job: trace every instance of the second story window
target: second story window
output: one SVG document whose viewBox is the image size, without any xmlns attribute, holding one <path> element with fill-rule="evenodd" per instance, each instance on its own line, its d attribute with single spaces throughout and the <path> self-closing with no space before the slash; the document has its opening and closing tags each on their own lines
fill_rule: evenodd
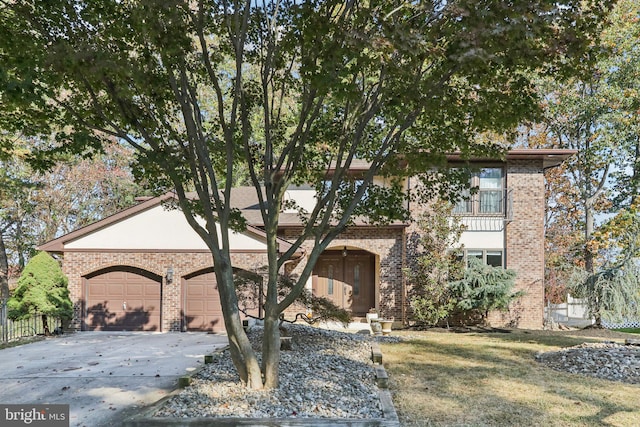
<svg viewBox="0 0 640 427">
<path fill-rule="evenodd" d="M 461 214 L 504 214 L 504 187 L 503 172 L 502 168 L 483 168 L 472 174 L 469 187 L 462 195 L 463 199 L 454 207 L 454 213 Z M 471 188 L 475 189 L 475 194 L 472 194 Z"/>
<path fill-rule="evenodd" d="M 502 172 L 502 168 L 485 168 L 480 171 L 478 175 L 479 197 L 479 213 L 502 213 L 503 187 Z"/>
</svg>

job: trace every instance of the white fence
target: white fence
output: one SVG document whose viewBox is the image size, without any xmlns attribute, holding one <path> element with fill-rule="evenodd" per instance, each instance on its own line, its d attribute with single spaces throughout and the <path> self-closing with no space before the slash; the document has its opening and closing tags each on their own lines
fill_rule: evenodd
<svg viewBox="0 0 640 427">
<path fill-rule="evenodd" d="M 571 327 L 585 327 L 593 324 L 593 319 L 588 314 L 587 308 L 582 299 L 577 299 L 567 295 L 567 303 L 557 304 L 548 304 L 545 308 L 545 315 L 548 319 L 550 317 L 554 322 Z"/>
<path fill-rule="evenodd" d="M 571 327 L 585 327 L 593 324 L 595 320 L 588 316 L 587 306 L 582 299 L 573 298 L 569 294 L 567 297 L 567 303 L 557 304 L 549 304 L 545 309 L 545 314 L 546 318 L 551 318 L 554 322 Z M 634 320 L 626 320 L 620 323 L 612 323 L 602 320 L 602 327 L 609 329 L 632 328 L 640 328 L 640 319 Z"/>
</svg>

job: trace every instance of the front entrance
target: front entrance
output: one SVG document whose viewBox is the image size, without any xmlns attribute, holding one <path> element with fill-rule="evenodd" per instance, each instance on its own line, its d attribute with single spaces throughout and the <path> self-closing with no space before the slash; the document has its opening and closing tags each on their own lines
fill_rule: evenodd
<svg viewBox="0 0 640 427">
<path fill-rule="evenodd" d="M 364 251 L 349 251 L 345 257 L 340 251 L 326 251 L 318 260 L 314 269 L 313 278 L 313 294 L 331 300 L 338 306 L 350 311 L 355 316 L 364 316 L 370 309 L 375 308 L 375 277 L 374 272 L 375 260 L 373 255 Z"/>
</svg>

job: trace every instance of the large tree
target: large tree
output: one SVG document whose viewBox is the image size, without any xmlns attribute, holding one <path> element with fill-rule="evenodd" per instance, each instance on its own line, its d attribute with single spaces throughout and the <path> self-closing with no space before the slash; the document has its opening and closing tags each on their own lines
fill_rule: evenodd
<svg viewBox="0 0 640 427">
<path fill-rule="evenodd" d="M 7 299 L 9 290 L 8 286 L 9 272 L 19 273 L 33 254 L 37 245 L 112 214 L 135 203 L 135 195 L 141 195 L 140 186 L 135 184 L 129 165 L 132 150 L 113 141 L 104 145 L 101 152 L 89 158 L 67 155 L 45 172 L 35 171 L 27 161 L 33 152 L 34 141 L 27 141 L 23 138 L 15 138 L 13 142 L 12 152 L 0 161 L 0 299 Z"/>
<path fill-rule="evenodd" d="M 399 203 L 404 195 L 398 180 L 385 187 L 374 185 L 373 176 L 413 173 L 442 161 L 446 152 L 459 151 L 466 155 L 488 150 L 486 144 L 475 144 L 472 137 L 487 130 L 505 131 L 536 110 L 535 94 L 528 76 L 538 73 L 566 76 L 582 58 L 582 52 L 598 29 L 606 8 L 598 2 L 560 3 L 542 0 L 506 3 L 499 1 L 396 2 L 384 1 L 310 1 L 64 0 L 53 2 L 29 0 L 4 2 L 0 17 L 0 61 L 4 114 L 14 119 L 1 121 L 26 133 L 53 135 L 52 149 L 87 153 L 101 146 L 105 136 L 118 138 L 136 148 L 136 171 L 147 177 L 157 191 L 175 190 L 181 211 L 212 252 L 232 359 L 242 378 L 251 388 L 274 387 L 278 384 L 279 316 L 303 290 L 318 257 L 357 215 L 379 222 L 405 217 Z M 229 247 L 230 230 L 244 228 L 244 221 L 231 199 L 234 169 L 246 169 L 259 198 L 268 251 L 268 273 L 261 366 L 240 322 Z M 317 189 L 317 204 L 311 212 L 301 211 L 303 229 L 286 253 L 277 252 L 278 218 L 286 188 L 293 183 L 309 182 Z M 278 299 L 278 273 L 307 239 L 314 243 L 289 294 Z M 358 176 L 349 173 L 354 161 L 365 161 L 368 168 Z"/>
<path fill-rule="evenodd" d="M 594 61 L 589 72 L 564 81 L 551 78 L 542 79 L 539 89 L 544 97 L 542 122 L 546 128 L 542 130 L 555 147 L 576 149 L 578 153 L 566 162 L 565 172 L 574 190 L 570 192 L 563 191 L 564 202 L 557 206 L 579 214 L 572 227 L 583 232 L 581 263 L 591 275 L 603 261 L 598 259 L 598 243 L 593 239 L 598 227 L 598 220 L 605 213 L 628 207 L 640 189 L 640 120 L 637 112 L 640 107 L 640 50 L 637 43 L 640 32 L 638 24 L 638 9 L 636 0 L 620 0 L 613 9 L 608 24 L 603 30 L 600 41 L 590 47 L 587 55 Z"/>
</svg>

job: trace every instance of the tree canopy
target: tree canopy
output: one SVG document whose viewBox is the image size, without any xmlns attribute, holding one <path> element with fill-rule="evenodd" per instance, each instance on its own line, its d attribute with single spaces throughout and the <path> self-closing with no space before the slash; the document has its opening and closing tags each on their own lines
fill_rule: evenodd
<svg viewBox="0 0 640 427">
<path fill-rule="evenodd" d="M 516 2 L 462 0 L 442 2 L 337 1 L 327 0 L 299 1 L 67 0 L 48 2 L 29 0 L 19 2 L 3 1 L 0 13 L 0 79 L 3 128 L 48 138 L 35 160 L 46 166 L 52 153 L 66 151 L 86 154 L 101 147 L 106 138 L 116 138 L 136 148 L 135 169 L 156 192 L 175 191 L 184 215 L 212 252 L 232 358 L 243 380 L 251 387 L 277 387 L 279 351 L 278 318 L 303 290 L 319 255 L 358 215 L 376 223 L 403 218 L 401 181 L 388 180 L 386 185 L 375 185 L 373 177 L 413 174 L 442 163 L 447 152 L 459 151 L 466 156 L 496 150 L 491 145 L 476 143 L 475 135 L 486 130 L 506 131 L 537 110 L 536 95 L 530 75 L 568 76 L 584 61 L 582 54 L 598 33 L 607 6 L 599 2 L 560 3 L 543 0 Z M 268 276 L 265 306 L 265 331 L 261 367 L 241 326 L 229 250 L 229 229 L 242 229 L 245 223 L 231 201 L 234 170 L 246 170 L 258 197 L 268 248 Z M 278 217 L 288 185 L 310 182 L 317 189 L 317 204 L 311 212 L 299 211 L 304 223 L 300 234 L 286 253 L 277 252 Z M 314 243 L 289 295 L 278 298 L 278 272 L 306 240 Z M 355 176 L 351 171 L 355 162 L 365 162 L 367 169 Z M 431 176 L 429 189 L 443 191 Z"/>
<path fill-rule="evenodd" d="M 12 155 L 5 159 L 0 158 L 0 297 L 5 300 L 9 295 L 8 276 L 17 277 L 35 251 L 37 245 L 112 214 L 135 203 L 135 197 L 143 195 L 142 187 L 134 183 L 129 164 L 132 150 L 113 141 L 102 146 L 102 152 L 88 158 L 71 155 L 59 160 L 45 172 L 36 170 L 28 162 L 38 143 L 19 137 L 13 140 Z"/>
<path fill-rule="evenodd" d="M 527 128 L 527 142 L 530 147 L 548 147 L 576 149 L 578 153 L 559 167 L 546 172 L 547 193 L 546 244 L 546 285 L 548 301 L 556 303 L 565 300 L 568 284 L 572 291 L 586 297 L 591 292 L 596 292 L 588 298 L 598 325 L 606 311 L 613 315 L 624 311 L 629 299 L 625 296 L 634 293 L 632 275 L 621 274 L 621 258 L 638 256 L 629 252 L 638 231 L 631 225 L 636 221 L 640 180 L 640 138 L 638 116 L 640 81 L 638 6 L 635 0 L 620 0 L 615 3 L 599 39 L 590 46 L 586 54 L 592 61 L 587 73 L 583 73 L 566 80 L 558 80 L 551 77 L 540 78 L 538 88 L 542 100 L 542 113 L 535 124 Z M 622 286 L 615 298 L 608 298 L 605 305 L 603 292 L 615 293 L 615 286 Z M 586 270 L 575 274 L 575 268 Z M 613 303 L 622 304 L 617 309 Z M 583 285 L 589 290 L 580 290 Z"/>
</svg>

